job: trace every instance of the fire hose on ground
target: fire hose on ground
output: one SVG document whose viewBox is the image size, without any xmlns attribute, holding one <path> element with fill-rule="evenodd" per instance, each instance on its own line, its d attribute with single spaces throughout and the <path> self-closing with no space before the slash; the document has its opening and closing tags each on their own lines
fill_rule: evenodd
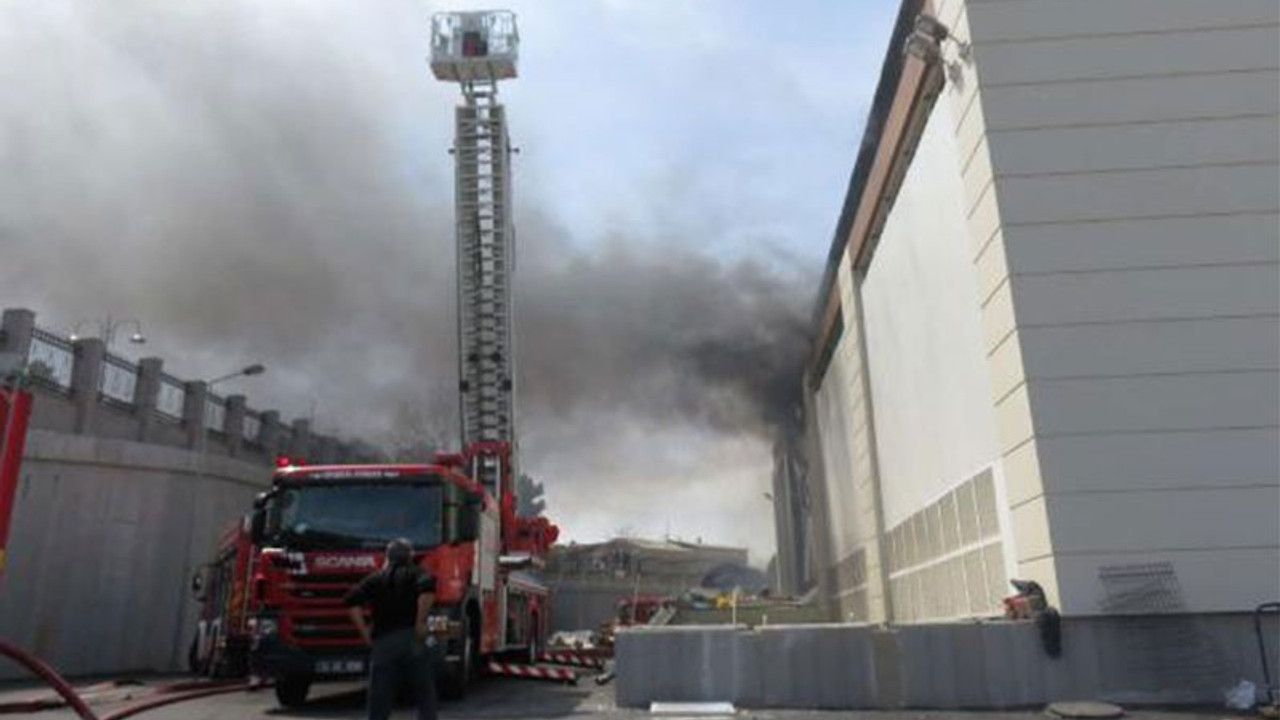
<svg viewBox="0 0 1280 720">
<path fill-rule="evenodd" d="M 28 713 L 67 706 L 74 710 L 82 720 L 123 720 L 154 709 L 186 701 L 222 694 L 244 691 L 250 687 L 246 681 L 237 680 L 217 681 L 180 682 L 161 687 L 155 696 L 144 698 L 100 716 L 94 712 L 72 686 L 51 667 L 35 656 L 7 642 L 0 640 L 0 654 L 11 659 L 45 682 L 62 699 L 62 703 L 44 699 L 39 699 L 0 704 L 0 715 L 12 713 Z"/>
</svg>

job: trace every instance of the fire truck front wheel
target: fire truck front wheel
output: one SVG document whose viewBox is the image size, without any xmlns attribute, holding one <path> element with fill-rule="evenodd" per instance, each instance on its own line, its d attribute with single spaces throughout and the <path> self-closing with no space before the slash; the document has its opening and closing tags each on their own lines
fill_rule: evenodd
<svg viewBox="0 0 1280 720">
<path fill-rule="evenodd" d="M 479 626 L 477 614 L 469 608 L 463 617 L 462 628 L 462 636 L 451 649 L 451 654 L 455 657 L 446 659 L 440 677 L 440 693 L 443 698 L 456 701 L 465 697 L 469 686 L 476 676 L 479 656 Z"/>
<path fill-rule="evenodd" d="M 276 678 L 274 685 L 275 693 L 280 705 L 289 708 L 301 705 L 305 702 L 312 680 L 309 675 L 297 674 L 288 674 Z"/>
</svg>

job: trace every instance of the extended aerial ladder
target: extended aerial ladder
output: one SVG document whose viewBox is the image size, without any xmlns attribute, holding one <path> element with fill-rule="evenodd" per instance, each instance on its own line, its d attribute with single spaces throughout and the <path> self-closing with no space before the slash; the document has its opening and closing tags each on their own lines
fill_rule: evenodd
<svg viewBox="0 0 1280 720">
<path fill-rule="evenodd" d="M 518 38 L 514 15 L 506 11 L 440 13 L 433 18 L 431 69 L 437 79 L 459 83 L 464 101 L 455 109 L 455 200 L 460 418 L 462 447 L 483 450 L 472 455 L 471 476 L 496 498 L 514 489 L 503 485 L 516 477 L 514 344 L 512 302 L 512 276 L 514 268 L 514 234 L 511 218 L 511 149 L 504 106 L 498 101 L 498 81 L 516 77 Z"/>
<path fill-rule="evenodd" d="M 461 444 L 469 475 L 502 504 L 499 566 L 513 570 L 499 590 L 497 615 L 503 637 L 513 634 L 509 621 L 523 602 L 513 588 L 525 586 L 545 595 L 546 589 L 534 576 L 518 576 L 518 568 L 541 557 L 555 540 L 559 530 L 543 517 L 518 517 L 514 501 L 517 464 L 513 313 L 514 232 L 511 214 L 511 148 L 504 106 L 498 100 L 499 81 L 515 78 L 519 39 L 514 14 L 508 11 L 444 12 L 433 16 L 431 66 L 436 79 L 459 83 L 463 102 L 455 108 L 455 138 L 451 151 L 455 160 L 455 208 L 457 271 L 457 322 Z M 576 680 L 575 670 L 531 663 L 539 658 L 537 642 L 528 640 L 524 662 L 510 663 L 497 656 L 490 659 L 485 667 L 490 674 L 557 680 Z M 513 635 L 541 636 L 536 630 Z"/>
</svg>

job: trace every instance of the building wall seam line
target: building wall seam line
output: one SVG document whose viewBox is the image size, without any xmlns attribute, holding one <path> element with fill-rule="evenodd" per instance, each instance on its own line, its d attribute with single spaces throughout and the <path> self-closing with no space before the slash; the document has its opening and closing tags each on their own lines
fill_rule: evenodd
<svg viewBox="0 0 1280 720">
<path fill-rule="evenodd" d="M 1272 167 L 1280 164 L 1280 156 L 1259 160 L 1245 160 L 1229 162 L 1210 162 L 1118 167 L 1081 170 L 1073 170 L 1050 172 L 1005 172 L 993 171 L 993 179 L 1023 179 L 1073 177 L 1079 176 L 1151 173 L 1172 170 L 1189 170 L 1205 168 L 1233 168 Z"/>
<path fill-rule="evenodd" d="M 988 90 L 995 89 L 1054 86 L 1076 84 L 1087 84 L 1151 79 L 1200 78 L 1246 74 L 1271 73 L 1280 70 L 1280 65 L 1272 67 L 1248 67 L 1226 68 L 1207 71 L 1148 73 L 1141 73 L 1126 75 L 1099 75 L 1049 79 L 1023 80 L 1008 82 L 986 82 L 982 85 Z"/>
<path fill-rule="evenodd" d="M 1165 316 L 1142 317 L 1099 320 L 1089 320 L 1058 322 L 1046 322 L 1042 323 L 1028 322 L 1019 323 L 1011 332 L 1021 329 L 1072 327 L 1106 326 L 1115 325 L 1161 323 L 1193 322 L 1229 319 L 1252 319 L 1280 317 L 1280 314 L 1272 312 L 1255 313 Z M 999 347 L 999 343 L 993 351 Z"/>
<path fill-rule="evenodd" d="M 1081 275 L 1191 269 L 1249 267 L 1273 265 L 1280 265 L 1280 258 L 1275 259 L 1261 259 L 1248 261 L 1206 262 L 1178 263 L 1174 264 L 1136 265 L 1126 265 L 1091 268 L 1074 268 L 1070 269 L 1038 271 L 1032 270 L 1023 270 L 1011 274 L 1021 277 L 1046 277 L 1062 275 Z"/>
<path fill-rule="evenodd" d="M 991 38 L 978 41 L 982 46 L 1003 46 L 1086 39 L 1098 39 L 1161 36 L 1240 30 L 1272 28 L 1280 26 L 1280 22 L 1264 22 L 1262 23 L 1244 23 L 1198 26 L 1149 30 L 1141 30 L 1037 36 L 1025 36 L 1014 38 Z"/>
<path fill-rule="evenodd" d="M 1017 221 L 1006 221 L 1001 224 L 1003 228 L 1035 227 L 1132 221 L 1174 219 L 1194 219 L 1210 217 L 1224 217 L 1248 215 L 1273 215 L 1280 214 L 1280 205 L 1273 208 L 1255 209 L 1232 211 L 1207 211 L 1192 213 L 1165 213 L 1146 215 L 1125 215 L 1075 218 L 1060 220 Z"/>
</svg>

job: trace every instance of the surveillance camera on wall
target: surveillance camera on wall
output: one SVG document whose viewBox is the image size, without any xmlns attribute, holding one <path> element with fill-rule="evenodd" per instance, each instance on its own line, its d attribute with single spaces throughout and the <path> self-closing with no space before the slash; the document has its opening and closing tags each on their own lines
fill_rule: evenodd
<svg viewBox="0 0 1280 720">
<path fill-rule="evenodd" d="M 932 16 L 923 14 L 917 16 L 914 27 L 914 31 L 918 33 L 922 33 L 939 43 L 947 39 L 950 35 L 948 27 L 936 18 Z"/>
<path fill-rule="evenodd" d="M 907 38 L 904 44 L 904 53 L 929 63 L 937 60 L 941 54 L 940 48 L 936 40 L 929 35 L 916 31 Z"/>
</svg>

